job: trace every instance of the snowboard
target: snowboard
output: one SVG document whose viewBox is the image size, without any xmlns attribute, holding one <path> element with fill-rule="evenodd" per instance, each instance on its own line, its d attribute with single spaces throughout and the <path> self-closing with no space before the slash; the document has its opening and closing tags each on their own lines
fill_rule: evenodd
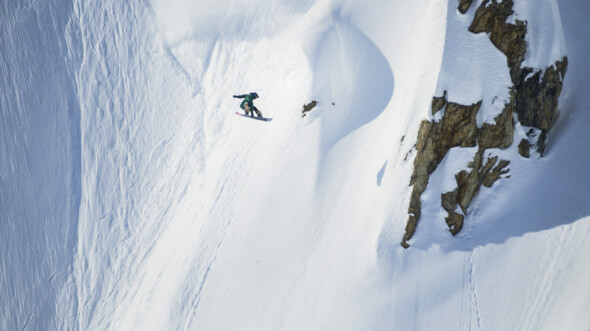
<svg viewBox="0 0 590 331">
<path fill-rule="evenodd" d="M 265 121 L 271 121 L 272 119 L 273 118 L 268 118 L 253 116 L 255 117 L 250 116 L 237 112 L 235 112 L 235 114 L 242 117 L 249 118 L 256 120 Z"/>
</svg>

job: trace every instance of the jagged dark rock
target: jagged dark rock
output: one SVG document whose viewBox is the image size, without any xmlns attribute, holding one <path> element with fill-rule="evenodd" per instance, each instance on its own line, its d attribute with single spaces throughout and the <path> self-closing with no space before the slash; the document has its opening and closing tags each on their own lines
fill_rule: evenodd
<svg viewBox="0 0 590 331">
<path fill-rule="evenodd" d="M 438 123 L 426 121 L 421 122 L 416 146 L 417 154 L 414 164 L 414 170 L 410 182 L 413 187 L 408 212 L 409 216 L 402 245 L 406 248 L 407 242 L 414 234 L 421 212 L 421 206 L 420 197 L 427 185 L 430 175 L 440 163 L 451 147 L 475 147 L 478 134 L 476 116 L 481 106 L 481 102 L 468 106 L 447 102 L 445 93 L 443 103 L 446 107 L 442 120 Z M 442 100 L 433 100 L 433 105 L 439 105 Z"/>
<path fill-rule="evenodd" d="M 489 34 L 490 39 L 495 46 L 507 56 L 507 62 L 514 82 L 514 78 L 518 73 L 518 69 L 523 61 L 527 46 L 525 39 L 527 28 L 526 21 L 515 20 L 516 24 L 506 23 L 507 18 L 514 14 L 512 0 L 504 0 L 499 3 L 495 0 L 484 0 L 476 12 L 473 21 L 468 30 L 473 33 L 479 33 L 484 32 Z"/>
<path fill-rule="evenodd" d="M 465 14 L 471 5 L 472 1 L 473 0 L 459 0 L 458 10 L 463 14 Z"/>
<path fill-rule="evenodd" d="M 455 190 L 441 194 L 441 204 L 448 214 L 445 220 L 451 233 L 455 235 L 461 230 L 468 207 L 482 185 L 490 188 L 500 177 L 509 173 L 506 169 L 511 162 L 504 160 L 498 160 L 498 156 L 491 156 L 484 162 L 485 150 L 492 148 L 505 149 L 512 145 L 514 137 L 514 113 L 522 125 L 530 128 L 527 139 L 521 140 L 518 147 L 520 155 L 529 158 L 531 145 L 535 145 L 538 152 L 543 155 L 548 134 L 557 116 L 558 102 L 568 64 L 567 56 L 544 70 L 522 67 L 527 46 L 525 38 L 528 23 L 516 19 L 514 24 L 505 22 L 513 13 L 513 0 L 484 0 L 477 9 L 469 29 L 473 33 L 487 33 L 492 43 L 506 55 L 508 68 L 513 85 L 510 90 L 510 99 L 499 116 L 495 118 L 495 124 L 484 123 L 479 129 L 475 122 L 475 117 L 481 106 L 481 102 L 470 106 L 465 106 L 448 102 L 446 90 L 443 96 L 433 98 L 431 111 L 433 115 L 444 109 L 444 113 L 439 123 L 423 121 L 420 126 L 416 148 L 417 153 L 414 163 L 414 170 L 410 182 L 413 187 L 408 210 L 409 217 L 402 243 L 402 247 L 409 247 L 408 241 L 413 236 L 421 215 L 421 206 L 420 197 L 428 183 L 429 177 L 452 147 L 479 147 L 468 167 L 471 170 L 463 170 L 455 175 L 457 186 Z M 471 5 L 471 1 L 459 0 L 459 10 L 464 14 Z M 457 205 L 461 208 L 463 214 L 457 212 Z"/>
<path fill-rule="evenodd" d="M 428 182 L 429 175 L 435 170 L 437 166 L 442 160 L 450 148 L 459 146 L 464 147 L 472 147 L 476 145 L 477 131 L 476 115 L 481 106 L 481 102 L 469 106 L 465 106 L 454 103 L 448 103 L 443 119 L 438 123 L 423 121 L 420 127 L 416 146 L 417 154 L 414 164 L 414 171 L 410 183 L 421 194 Z"/>
<path fill-rule="evenodd" d="M 432 106 L 431 105 L 432 111 L 432 115 L 434 115 L 439 111 L 444 108 L 444 107 L 446 104 L 447 95 L 447 91 L 444 91 L 444 93 L 442 97 L 433 97 Z"/>
<path fill-rule="evenodd" d="M 511 103 L 507 104 L 501 114 L 495 118 L 495 125 L 485 123 L 478 129 L 476 119 L 477 113 L 481 107 L 481 102 L 468 106 L 458 104 L 446 101 L 446 92 L 443 97 L 434 97 L 432 104 L 433 109 L 446 106 L 441 122 L 423 121 L 420 127 L 416 147 L 417 153 L 414 163 L 414 170 L 410 182 L 413 187 L 408 210 L 409 216 L 404 237 L 401 243 L 403 247 L 409 247 L 408 241 L 414 234 L 421 215 L 421 204 L 420 197 L 426 188 L 429 178 L 451 148 L 456 147 L 472 147 L 479 146 L 478 150 L 469 166 L 471 171 L 462 171 L 456 175 L 457 189 L 442 195 L 441 200 L 442 206 L 448 213 L 446 221 L 452 234 L 456 235 L 463 227 L 464 215 L 456 213 L 455 209 L 458 204 L 465 215 L 469 205 L 483 183 L 492 183 L 501 176 L 505 161 L 501 161 L 502 167 L 492 170 L 499 157 L 490 158 L 483 166 L 482 162 L 484 151 L 488 148 L 507 148 L 512 144 L 514 123 L 512 118 L 513 110 Z"/>
<path fill-rule="evenodd" d="M 527 47 L 525 37 L 527 30 L 527 25 L 525 21 L 515 20 L 516 24 L 507 23 L 506 19 L 513 14 L 513 0 L 506 0 L 499 2 L 495 0 L 484 0 L 477 10 L 469 30 L 474 33 L 487 32 L 493 44 L 507 56 L 507 62 L 510 69 L 510 74 L 513 85 L 514 109 L 518 116 L 519 122 L 524 125 L 537 128 L 542 131 L 536 147 L 538 152 L 543 155 L 545 149 L 548 132 L 556 118 L 558 101 L 562 88 L 562 82 L 568 66 L 567 56 L 543 71 L 527 67 L 521 67 Z"/>
<path fill-rule="evenodd" d="M 314 100 L 312 101 L 306 105 L 303 106 L 302 115 L 302 117 L 305 117 L 309 111 L 310 111 L 316 106 L 318 102 Z"/>
<path fill-rule="evenodd" d="M 444 219 L 452 235 L 454 236 L 460 232 L 463 226 L 464 222 L 464 215 L 460 214 L 456 212 L 450 212 L 448 216 Z"/>
<path fill-rule="evenodd" d="M 458 193 L 458 189 L 455 189 L 455 190 L 445 193 L 441 195 L 441 204 L 444 209 L 449 213 L 454 212 L 456 208 L 457 202 Z"/>
<path fill-rule="evenodd" d="M 501 114 L 495 118 L 495 126 L 488 123 L 483 124 L 478 133 L 478 143 L 483 149 L 494 148 L 499 148 L 504 149 L 509 147 L 513 141 L 514 124 L 513 117 L 513 108 L 512 103 L 508 103 Z"/>
<path fill-rule="evenodd" d="M 401 246 L 405 248 L 409 248 L 409 244 L 408 242 L 411 238 L 415 232 L 417 224 L 417 220 L 416 216 L 412 215 L 410 215 L 407 222 L 403 239 L 401 243 Z"/>
<path fill-rule="evenodd" d="M 566 56 L 562 60 L 547 68 L 544 73 L 540 70 L 535 71 L 531 68 L 526 67 L 522 69 L 517 77 L 515 84 L 516 95 L 515 102 L 515 111 L 518 115 L 518 120 L 522 125 L 536 128 L 541 130 L 541 135 L 538 140 L 537 145 L 537 150 L 542 156 L 545 149 L 545 142 L 547 134 L 556 119 L 558 108 L 558 100 L 562 90 L 564 78 L 568 63 Z"/>
<path fill-rule="evenodd" d="M 455 177 L 457 182 L 458 188 L 457 202 L 460 207 L 465 214 L 468 207 L 473 198 L 479 189 L 480 185 L 479 176 L 480 176 L 479 169 L 481 166 L 482 160 L 481 153 L 481 149 L 474 155 L 474 160 L 469 167 L 473 169 L 469 172 L 465 170 L 459 172 Z M 490 163 L 489 159 L 486 165 L 488 167 Z"/>
<path fill-rule="evenodd" d="M 515 109 L 518 116 L 519 120 L 523 125 L 538 128 L 542 130 L 547 130 L 551 127 L 557 107 L 557 101 L 562 89 L 562 81 L 567 65 L 567 57 L 561 61 L 557 61 L 554 66 L 547 67 L 541 79 L 542 70 L 538 70 L 531 74 L 532 68 L 524 68 L 522 71 L 515 87 L 518 92 L 515 102 Z M 560 70 L 556 69 L 559 66 Z"/>
<path fill-rule="evenodd" d="M 480 147 L 478 151 L 475 155 L 472 163 L 469 164 L 472 169 L 470 172 L 463 170 L 456 175 L 456 179 L 458 187 L 457 203 L 461 208 L 464 214 L 467 212 L 467 209 L 480 188 L 482 184 L 487 187 L 491 187 L 496 180 L 502 175 L 508 172 L 503 169 L 509 164 L 509 161 L 501 160 L 495 168 L 498 158 L 497 156 L 490 157 L 482 166 L 484 149 Z"/>
<path fill-rule="evenodd" d="M 485 175 L 483 179 L 483 185 L 487 187 L 492 187 L 492 186 L 501 176 L 502 175 L 506 174 L 510 171 L 506 170 L 504 170 L 510 163 L 509 161 L 505 160 L 500 160 L 500 161 L 496 167 L 490 172 Z"/>
<path fill-rule="evenodd" d="M 530 144 L 527 139 L 522 139 L 518 146 L 519 152 L 520 155 L 526 158 L 529 158 L 530 156 Z"/>
<path fill-rule="evenodd" d="M 445 220 L 452 235 L 459 233 L 463 226 L 464 215 L 460 214 L 455 211 L 457 203 L 458 193 L 458 189 L 453 190 L 453 191 L 445 193 L 441 195 L 441 203 L 443 208 L 447 211 L 448 215 Z"/>
</svg>

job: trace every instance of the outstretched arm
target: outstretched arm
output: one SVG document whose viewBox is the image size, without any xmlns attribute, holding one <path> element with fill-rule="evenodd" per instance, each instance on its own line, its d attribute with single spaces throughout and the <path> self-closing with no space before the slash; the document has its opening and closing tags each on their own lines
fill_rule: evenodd
<svg viewBox="0 0 590 331">
<path fill-rule="evenodd" d="M 247 94 L 243 94 L 245 95 L 233 95 L 233 98 L 244 98 L 249 95 Z"/>
</svg>

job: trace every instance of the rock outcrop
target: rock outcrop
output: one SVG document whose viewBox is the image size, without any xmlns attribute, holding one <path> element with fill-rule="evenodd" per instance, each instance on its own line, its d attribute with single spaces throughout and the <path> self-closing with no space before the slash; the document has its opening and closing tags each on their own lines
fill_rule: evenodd
<svg viewBox="0 0 590 331">
<path fill-rule="evenodd" d="M 463 14 L 465 14 L 471 5 L 472 1 L 473 0 L 459 0 L 458 10 Z"/>
<path fill-rule="evenodd" d="M 527 67 L 521 68 L 513 82 L 517 92 L 515 100 L 515 110 L 518 115 L 519 122 L 524 126 L 538 129 L 541 133 L 536 142 L 529 140 L 530 145 L 535 145 L 539 154 L 543 155 L 545 150 L 547 136 L 556 118 L 558 110 L 558 100 L 562 90 L 564 77 L 567 69 L 568 61 L 566 56 L 562 60 L 547 68 L 543 71 Z"/>
<path fill-rule="evenodd" d="M 496 0 L 484 0 L 476 12 L 468 31 L 475 33 L 484 32 L 488 34 L 492 43 L 507 56 L 507 61 L 515 93 L 515 110 L 518 115 L 519 122 L 523 125 L 541 130 L 541 134 L 536 143 L 529 142 L 537 146 L 537 151 L 542 155 L 545 149 L 547 134 L 556 117 L 558 100 L 562 87 L 562 83 L 568 65 L 567 56 L 545 70 L 538 70 L 528 67 L 521 67 L 527 48 L 525 37 L 527 29 L 527 22 L 515 19 L 516 24 L 506 23 L 507 18 L 514 14 L 512 0 L 504 0 L 500 2 Z"/>
<path fill-rule="evenodd" d="M 510 69 L 512 80 L 514 81 L 524 57 L 527 47 L 527 43 L 525 39 L 526 31 L 526 22 L 519 20 L 515 20 L 516 24 L 506 23 L 508 17 L 514 14 L 512 9 L 513 5 L 513 0 L 504 0 L 500 2 L 496 0 L 484 0 L 476 12 L 473 21 L 468 30 L 473 33 L 479 33 L 483 32 L 488 34 L 491 41 L 495 46 L 507 56 L 507 62 Z"/>
<path fill-rule="evenodd" d="M 445 96 L 433 99 L 433 113 L 445 107 L 443 118 L 439 123 L 423 121 L 420 127 L 416 146 L 417 154 L 414 164 L 414 171 L 410 183 L 413 187 L 408 213 L 409 217 L 406 227 L 406 231 L 402 245 L 408 247 L 407 241 L 413 236 L 419 219 L 421 215 L 421 206 L 420 197 L 427 185 L 430 176 L 447 153 L 451 147 L 472 147 L 476 145 L 477 131 L 476 115 L 481 106 L 481 102 L 469 106 L 465 106 L 454 103 L 447 103 L 445 91 Z"/>
<path fill-rule="evenodd" d="M 308 112 L 309 112 L 316 106 L 318 102 L 315 100 L 314 100 L 309 103 L 303 106 L 302 114 L 302 118 L 306 116 Z"/>
<path fill-rule="evenodd" d="M 446 90 L 443 97 L 433 97 L 432 112 L 445 111 L 440 122 L 423 121 L 420 127 L 416 147 L 417 153 L 414 163 L 414 170 L 410 183 L 413 187 L 408 212 L 409 216 L 404 237 L 401 245 L 409 248 L 408 240 L 413 236 L 419 219 L 421 215 L 421 204 L 420 197 L 426 188 L 430 176 L 442 161 L 449 150 L 454 147 L 472 147 L 479 146 L 473 162 L 469 165 L 471 172 L 461 171 L 456 177 L 458 187 L 455 191 L 442 194 L 442 206 L 448 212 L 447 223 L 453 236 L 462 229 L 464 215 L 454 212 L 459 204 L 464 214 L 471 201 L 484 181 L 490 185 L 504 173 L 503 168 L 507 167 L 507 161 L 502 161 L 494 168 L 498 158 L 488 159 L 486 163 L 482 164 L 484 152 L 487 148 L 506 148 L 511 145 L 513 133 L 512 108 L 509 103 L 503 112 L 495 119 L 496 125 L 485 124 L 478 128 L 476 119 L 477 113 L 481 107 L 481 102 L 468 106 L 446 101 Z"/>
<path fill-rule="evenodd" d="M 481 127 L 477 127 L 476 116 L 482 105 L 482 101 L 469 106 L 448 102 L 446 90 L 441 97 L 433 97 L 431 112 L 433 116 L 440 112 L 444 112 L 440 121 L 423 121 L 418 132 L 414 169 L 410 182 L 413 187 L 408 210 L 408 219 L 401 246 L 409 248 L 408 242 L 414 234 L 421 215 L 421 196 L 428 184 L 430 176 L 442 161 L 451 147 L 478 147 L 473 159 L 466 168 L 455 175 L 457 186 L 453 191 L 441 193 L 441 205 L 448 215 L 445 220 L 451 234 L 455 235 L 461 231 L 468 208 L 482 185 L 490 187 L 501 177 L 508 174 L 509 160 L 501 160 L 496 156 L 485 152 L 493 148 L 506 149 L 512 145 L 514 137 L 514 113 L 522 127 L 528 127 L 527 139 L 522 139 L 518 146 L 519 154 L 524 157 L 530 157 L 530 147 L 534 145 L 541 156 L 544 152 L 548 133 L 557 116 L 558 104 L 568 63 L 567 56 L 544 70 L 538 70 L 522 66 L 527 47 L 526 37 L 527 25 L 526 21 L 515 20 L 515 25 L 506 21 L 513 13 L 513 0 L 484 0 L 476 11 L 469 31 L 473 33 L 487 33 L 492 43 L 506 55 L 508 68 L 513 85 L 510 91 L 510 99 L 493 124 L 484 123 Z M 466 0 L 459 0 L 459 11 L 464 14 L 469 8 L 472 1 Z"/>
</svg>

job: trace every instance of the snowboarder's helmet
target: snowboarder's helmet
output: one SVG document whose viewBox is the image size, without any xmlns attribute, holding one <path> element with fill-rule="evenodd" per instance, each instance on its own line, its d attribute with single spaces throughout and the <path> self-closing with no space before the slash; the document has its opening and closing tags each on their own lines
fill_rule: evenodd
<svg viewBox="0 0 590 331">
<path fill-rule="evenodd" d="M 251 92 L 250 94 L 254 99 L 255 97 L 255 99 L 259 97 L 259 95 L 255 92 Z"/>
</svg>

